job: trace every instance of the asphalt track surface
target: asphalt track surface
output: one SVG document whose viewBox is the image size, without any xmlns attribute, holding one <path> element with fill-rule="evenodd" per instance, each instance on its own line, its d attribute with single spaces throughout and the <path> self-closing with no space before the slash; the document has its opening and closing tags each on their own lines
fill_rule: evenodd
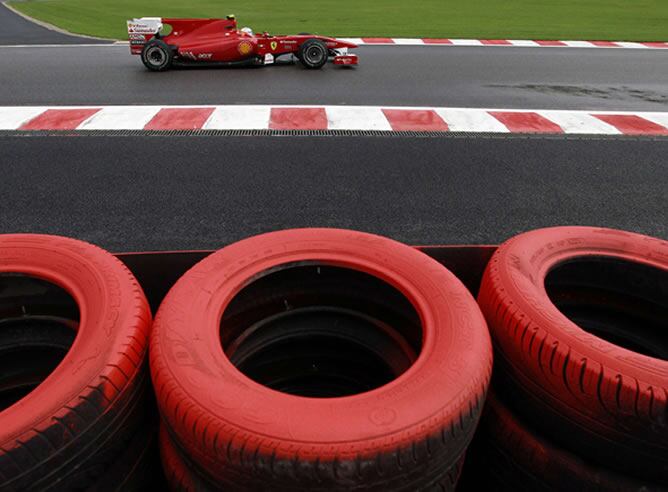
<svg viewBox="0 0 668 492">
<path fill-rule="evenodd" d="M 668 104 L 668 51 L 656 50 L 423 46 L 367 46 L 358 48 L 360 66 L 352 70 L 330 65 L 319 71 L 304 70 L 300 64 L 257 68 L 214 68 L 180 69 L 162 73 L 148 73 L 137 56 L 130 56 L 128 46 L 113 46 L 0 48 L 0 57 L 9 69 L 0 71 L 0 105 L 183 104 L 324 104 L 469 107 L 536 109 L 568 109 L 665 111 Z"/>
<path fill-rule="evenodd" d="M 88 240 L 114 251 L 216 248 L 253 234 L 284 228 L 314 226 L 351 228 L 378 233 L 412 244 L 467 244 L 497 243 L 521 231 L 544 226 L 567 224 L 608 226 L 640 232 L 668 239 L 668 172 L 666 166 L 668 139 L 456 136 L 429 138 L 377 137 L 84 137 L 0 137 L 0 154 L 2 163 L 0 232 L 37 232 L 62 234 Z"/>
<path fill-rule="evenodd" d="M 108 41 L 95 40 L 66 34 L 52 30 L 46 28 L 29 21 L 17 15 L 5 6 L 3 2 L 0 2 L 0 45 L 49 44 L 69 44 L 92 43 L 96 44 L 101 43 L 108 43 Z"/>
</svg>

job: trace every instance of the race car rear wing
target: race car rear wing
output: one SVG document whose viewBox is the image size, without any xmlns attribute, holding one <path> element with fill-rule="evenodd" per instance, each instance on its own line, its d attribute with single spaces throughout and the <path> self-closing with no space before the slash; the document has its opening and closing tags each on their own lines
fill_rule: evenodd
<svg viewBox="0 0 668 492">
<path fill-rule="evenodd" d="M 162 18 L 156 17 L 144 17 L 142 18 L 137 18 L 127 21 L 128 36 L 129 40 L 131 53 L 136 55 L 140 55 L 144 45 L 154 37 L 158 33 L 162 30 L 163 26 Z"/>
</svg>

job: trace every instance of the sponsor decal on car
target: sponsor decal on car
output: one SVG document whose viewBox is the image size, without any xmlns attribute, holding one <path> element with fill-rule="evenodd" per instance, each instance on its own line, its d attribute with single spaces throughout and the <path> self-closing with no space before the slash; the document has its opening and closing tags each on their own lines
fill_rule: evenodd
<svg viewBox="0 0 668 492">
<path fill-rule="evenodd" d="M 275 41 L 273 41 L 270 43 L 271 51 L 276 50 L 276 49 L 278 45 L 279 44 Z"/>
<path fill-rule="evenodd" d="M 211 59 L 212 57 L 212 53 L 202 53 L 198 55 L 199 60 L 200 59 Z"/>
<path fill-rule="evenodd" d="M 139 25 L 128 25 L 128 33 L 131 34 L 135 33 L 138 34 L 155 34 L 158 30 L 155 26 Z"/>
<path fill-rule="evenodd" d="M 241 41 L 238 45 L 238 52 L 242 55 L 246 55 L 250 54 L 253 50 L 253 46 L 251 42 L 249 41 L 243 40 L 245 41 Z"/>
<path fill-rule="evenodd" d="M 129 39 L 132 40 L 145 40 L 145 35 L 141 34 L 131 33 L 129 35 Z"/>
</svg>

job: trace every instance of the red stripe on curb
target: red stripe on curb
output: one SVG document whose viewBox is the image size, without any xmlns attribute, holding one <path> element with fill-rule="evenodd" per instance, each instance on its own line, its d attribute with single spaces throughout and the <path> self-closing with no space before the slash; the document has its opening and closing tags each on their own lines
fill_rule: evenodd
<svg viewBox="0 0 668 492">
<path fill-rule="evenodd" d="M 394 44 L 394 40 L 391 38 L 361 38 L 364 43 L 371 44 L 381 44 L 385 43 Z"/>
<path fill-rule="evenodd" d="M 489 114 L 498 120 L 508 128 L 511 132 L 524 133 L 563 133 L 563 129 L 558 125 L 536 113 L 530 112 L 489 112 Z"/>
<path fill-rule="evenodd" d="M 596 46 L 601 47 L 620 47 L 616 42 L 610 41 L 590 41 L 590 43 Z"/>
<path fill-rule="evenodd" d="M 92 109 L 51 109 L 47 110 L 31 120 L 23 124 L 19 129 L 22 130 L 73 130 L 86 120 L 101 110 L 101 108 L 94 108 Z"/>
<path fill-rule="evenodd" d="M 479 41 L 484 45 L 513 45 L 507 40 L 489 40 L 484 39 Z"/>
<path fill-rule="evenodd" d="M 668 48 L 668 43 L 664 42 L 642 42 L 641 44 L 648 47 L 655 48 Z"/>
<path fill-rule="evenodd" d="M 269 125 L 269 129 L 284 130 L 326 130 L 328 127 L 328 122 L 326 112 L 324 108 L 272 108 Z"/>
<path fill-rule="evenodd" d="M 422 40 L 424 44 L 442 44 L 449 45 L 453 44 L 451 40 L 450 39 L 446 39 L 426 38 L 422 39 Z"/>
<path fill-rule="evenodd" d="M 613 126 L 624 134 L 631 135 L 668 135 L 668 129 L 660 125 L 635 115 L 610 115 L 592 114 L 597 118 Z"/>
<path fill-rule="evenodd" d="M 448 126 L 442 118 L 433 110 L 413 110 L 391 109 L 382 109 L 384 114 L 394 131 L 449 131 Z"/>
<path fill-rule="evenodd" d="M 194 130 L 202 128 L 214 110 L 214 108 L 163 108 L 150 120 L 144 128 L 144 130 Z"/>
<path fill-rule="evenodd" d="M 543 46 L 567 46 L 567 44 L 562 41 L 554 40 L 537 40 L 535 41 L 538 45 Z"/>
</svg>

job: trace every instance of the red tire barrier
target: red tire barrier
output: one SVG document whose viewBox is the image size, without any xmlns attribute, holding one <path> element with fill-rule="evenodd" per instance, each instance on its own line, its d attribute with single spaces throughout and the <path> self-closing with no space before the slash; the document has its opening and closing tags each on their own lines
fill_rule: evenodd
<svg viewBox="0 0 668 492">
<path fill-rule="evenodd" d="M 145 360 L 151 316 L 145 297 L 133 276 L 120 261 L 102 249 L 80 241 L 52 236 L 19 234 L 0 236 L 0 281 L 19 274 L 41 279 L 62 288 L 76 301 L 80 315 L 76 337 L 67 334 L 67 326 L 47 333 L 39 323 L 28 318 L 12 321 L 10 327 L 0 319 L 0 354 L 3 364 L 18 357 L 7 371 L 17 370 L 16 374 L 7 378 L 3 368 L 3 392 L 20 383 L 25 374 L 20 357 L 20 349 L 31 344 L 38 348 L 54 347 L 67 352 L 62 360 L 35 389 L 0 412 L 0 490 L 80 490 L 95 486 L 99 491 L 112 486 L 104 472 L 115 466 L 127 469 L 117 462 L 139 429 L 144 428 L 147 416 L 144 400 L 147 395 L 148 379 Z M 18 321 L 31 323 L 23 330 L 18 329 Z"/>
<path fill-rule="evenodd" d="M 352 488 L 374 490 L 413 490 L 424 486 L 453 491 L 463 454 L 474 432 L 491 371 L 491 346 L 483 317 L 465 286 L 440 264 L 415 249 L 381 237 L 349 231 L 316 229 L 284 231 L 254 237 L 224 248 L 201 261 L 178 281 L 160 306 L 153 329 L 150 352 L 151 370 L 162 418 L 176 444 L 202 476 L 226 490 L 292 490 L 310 488 Z M 235 333 L 234 320 L 247 319 L 229 306 L 245 306 L 235 299 L 243 297 L 244 289 L 275 279 L 282 289 L 285 271 L 299 280 L 317 275 L 335 279 L 359 278 L 360 284 L 342 282 L 337 309 L 326 307 L 340 319 L 367 308 L 354 322 L 375 325 L 364 340 L 364 329 L 337 332 L 339 339 L 329 338 L 332 346 L 346 342 L 346 350 L 327 351 L 328 344 L 312 345 L 315 355 L 324 354 L 317 369 L 330 378 L 327 395 L 319 394 L 309 381 L 290 382 L 292 364 L 300 364 L 304 351 L 263 353 L 269 339 L 263 336 L 268 320 L 285 339 L 305 335 L 295 327 L 308 320 L 324 296 L 286 298 L 279 306 L 286 306 L 272 315 L 257 305 L 250 314 L 261 312 L 261 319 Z M 327 360 L 351 353 L 366 342 L 372 356 L 392 354 L 389 365 L 396 364 L 394 379 L 375 386 L 364 378 L 376 368 L 350 373 L 370 360 L 350 357 L 350 364 L 337 363 L 335 369 L 345 373 L 345 385 L 370 384 L 370 389 L 332 398 L 331 394 L 347 390 L 327 367 Z M 384 308 L 374 312 L 373 302 L 354 300 L 374 289 L 393 289 L 402 295 L 396 305 L 408 304 L 416 313 L 418 330 L 399 336 L 401 330 L 377 319 Z M 400 323 L 402 328 L 410 326 L 408 310 Z M 267 357 L 258 362 L 257 353 Z"/>
<path fill-rule="evenodd" d="M 479 490 L 522 491 L 531 492 L 544 490 L 625 492 L 630 491 L 643 491 L 648 492 L 666 490 L 666 488 L 619 474 L 614 471 L 593 465 L 575 454 L 558 447 L 526 426 L 491 390 L 485 404 L 480 426 L 473 443 L 470 457 L 472 468 L 467 470 L 475 484 L 471 484 L 471 490 L 476 490 L 473 486 L 477 485 Z"/>
<path fill-rule="evenodd" d="M 518 411 L 543 433 L 564 448 L 611 468 L 664 483 L 668 482 L 668 301 L 668 242 L 632 233 L 590 227 L 559 227 L 528 232 L 511 239 L 498 249 L 486 269 L 479 295 L 479 303 L 487 319 L 496 349 L 498 393 L 508 392 L 508 399 L 517 402 Z"/>
</svg>

